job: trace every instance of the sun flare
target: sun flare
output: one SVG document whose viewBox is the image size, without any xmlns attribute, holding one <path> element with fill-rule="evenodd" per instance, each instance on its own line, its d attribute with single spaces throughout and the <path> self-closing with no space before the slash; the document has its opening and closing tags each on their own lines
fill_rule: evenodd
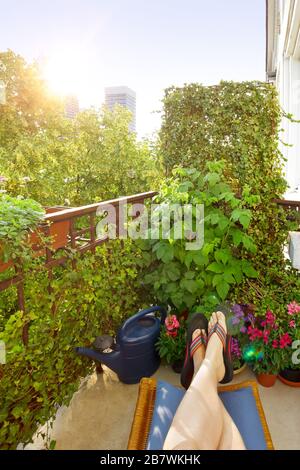
<svg viewBox="0 0 300 470">
<path fill-rule="evenodd" d="M 99 100 L 100 92 L 100 87 L 95 88 L 95 71 L 92 70 L 93 66 L 92 60 L 87 58 L 84 54 L 72 54 L 65 52 L 52 55 L 45 63 L 43 69 L 43 75 L 51 91 L 56 94 L 62 97 L 70 95 L 76 95 L 80 102 L 93 104 L 91 103 L 96 102 Z"/>
</svg>

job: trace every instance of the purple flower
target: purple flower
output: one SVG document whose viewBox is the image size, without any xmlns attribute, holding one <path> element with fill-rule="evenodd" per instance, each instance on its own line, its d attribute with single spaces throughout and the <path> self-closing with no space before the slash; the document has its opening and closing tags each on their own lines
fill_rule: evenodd
<svg viewBox="0 0 300 470">
<path fill-rule="evenodd" d="M 232 355 L 238 358 L 239 358 L 243 355 L 242 354 L 238 339 L 233 337 L 231 340 L 231 349 Z"/>
<path fill-rule="evenodd" d="M 246 332 L 247 334 L 247 330 L 246 326 L 242 326 L 240 329 L 240 332 L 245 334 Z"/>
</svg>

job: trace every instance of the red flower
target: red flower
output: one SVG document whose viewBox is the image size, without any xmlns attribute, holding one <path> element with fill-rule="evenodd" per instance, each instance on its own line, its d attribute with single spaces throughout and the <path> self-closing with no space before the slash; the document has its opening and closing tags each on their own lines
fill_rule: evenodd
<svg viewBox="0 0 300 470">
<path fill-rule="evenodd" d="M 291 320 L 289 323 L 289 326 L 293 328 L 296 328 L 296 325 L 295 320 Z"/>
<path fill-rule="evenodd" d="M 257 328 L 253 328 L 252 326 L 249 326 L 247 332 L 249 336 L 250 341 L 254 341 L 259 338 L 262 338 L 264 333 Z"/>
<path fill-rule="evenodd" d="M 269 336 L 270 332 L 269 330 L 265 330 L 263 333 L 263 340 L 264 344 L 268 344 L 269 340 Z"/>
<path fill-rule="evenodd" d="M 272 347 L 275 349 L 277 349 L 279 344 L 278 345 L 278 340 L 274 339 L 276 340 L 273 340 Z"/>
<path fill-rule="evenodd" d="M 280 337 L 280 348 L 283 349 L 288 346 L 292 344 L 292 340 L 288 333 L 286 333 Z"/>
</svg>

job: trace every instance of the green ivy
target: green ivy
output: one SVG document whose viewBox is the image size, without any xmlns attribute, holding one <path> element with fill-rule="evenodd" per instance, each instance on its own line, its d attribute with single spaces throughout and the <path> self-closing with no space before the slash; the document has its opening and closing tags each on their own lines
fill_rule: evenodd
<svg viewBox="0 0 300 470">
<path fill-rule="evenodd" d="M 221 159 L 226 160 L 225 173 L 226 180 L 233 192 L 239 196 L 243 195 L 245 206 L 252 214 L 251 222 L 247 228 L 247 233 L 252 239 L 257 248 L 256 253 L 245 253 L 245 258 L 251 261 L 258 274 L 257 282 L 249 282 L 248 278 L 238 285 L 235 291 L 234 299 L 257 303 L 256 291 L 262 279 L 271 290 L 285 290 L 288 272 L 289 288 L 296 290 L 299 285 L 299 275 L 291 269 L 283 254 L 283 248 L 287 241 L 288 232 L 291 226 L 287 218 L 286 212 L 274 202 L 274 198 L 282 198 L 287 186 L 283 176 L 284 159 L 279 149 L 280 130 L 283 113 L 280 107 L 276 88 L 266 82 L 238 82 L 221 82 L 218 86 L 207 87 L 197 84 L 190 84 L 180 88 L 172 87 L 166 90 L 164 101 L 164 112 L 162 128 L 160 134 L 161 152 L 167 174 L 170 174 L 173 168 L 179 165 L 187 168 L 194 167 L 204 174 L 207 161 L 217 162 Z"/>
<path fill-rule="evenodd" d="M 144 306 L 145 297 L 137 288 L 137 274 L 136 260 L 139 255 L 132 251 L 131 242 L 114 240 L 97 248 L 95 254 L 87 253 L 77 261 L 76 270 L 72 270 L 71 261 L 66 266 L 53 269 L 53 278 L 50 282 L 41 259 L 33 260 L 26 270 L 25 283 L 26 313 L 19 311 L 11 305 L 6 309 L 6 292 L 0 293 L 0 340 L 6 341 L 7 363 L 0 368 L 0 449 L 14 449 L 19 442 L 28 443 L 39 426 L 54 416 L 58 405 L 67 405 L 78 386 L 80 377 L 84 377 L 94 368 L 91 360 L 77 356 L 72 348 L 81 345 L 90 346 L 95 337 L 104 333 L 113 334 L 126 317 L 130 316 Z M 25 347 L 22 342 L 22 329 L 29 322 L 29 344 Z M 16 296 L 11 297 L 16 301 Z"/>
</svg>

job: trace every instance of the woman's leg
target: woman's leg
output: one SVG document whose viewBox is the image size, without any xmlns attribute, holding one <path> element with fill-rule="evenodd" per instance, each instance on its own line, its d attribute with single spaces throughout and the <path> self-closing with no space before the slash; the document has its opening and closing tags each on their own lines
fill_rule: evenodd
<svg viewBox="0 0 300 470">
<path fill-rule="evenodd" d="M 220 442 L 217 450 L 246 450 L 245 445 L 242 438 L 240 433 L 234 422 L 224 406 L 222 402 L 223 422 L 223 430 Z"/>
<path fill-rule="evenodd" d="M 223 378 L 225 371 L 223 360 L 223 347 L 221 342 L 217 335 L 213 334 L 209 341 L 204 359 L 200 367 L 195 374 L 190 386 L 181 402 L 175 415 L 164 445 L 164 450 L 185 450 L 189 449 L 204 450 L 214 450 L 220 448 L 220 445 L 227 445 L 230 440 L 230 435 L 232 428 L 231 422 L 228 421 L 223 405 L 218 396 L 217 390 L 218 382 Z M 213 313 L 209 326 L 210 330 L 218 320 L 226 332 L 226 324 L 224 315 L 220 312 Z M 200 349 L 195 354 L 194 358 L 195 372 L 196 370 L 196 360 L 199 360 Z"/>
</svg>

